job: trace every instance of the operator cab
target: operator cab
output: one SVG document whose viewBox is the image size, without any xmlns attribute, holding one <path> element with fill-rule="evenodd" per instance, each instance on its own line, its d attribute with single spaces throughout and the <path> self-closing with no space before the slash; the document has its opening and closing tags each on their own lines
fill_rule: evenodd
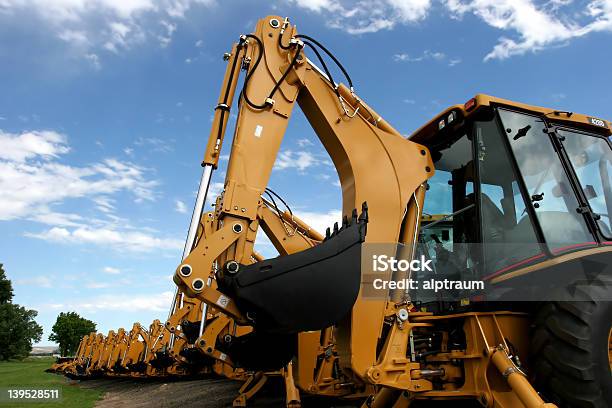
<svg viewBox="0 0 612 408">
<path fill-rule="evenodd" d="M 433 214 L 437 219 L 421 224 L 421 245 L 433 258 L 454 260 L 452 269 L 447 264 L 442 273 L 458 274 L 464 277 L 493 280 L 534 264 L 580 251 L 605 252 L 608 260 L 612 253 L 612 170 L 611 127 L 610 122 L 584 115 L 527 105 L 479 94 L 464 105 L 452 106 L 410 136 L 410 140 L 428 146 L 437 172 L 429 181 L 423 212 L 424 220 Z M 445 231 L 443 238 L 437 230 Z"/>
</svg>

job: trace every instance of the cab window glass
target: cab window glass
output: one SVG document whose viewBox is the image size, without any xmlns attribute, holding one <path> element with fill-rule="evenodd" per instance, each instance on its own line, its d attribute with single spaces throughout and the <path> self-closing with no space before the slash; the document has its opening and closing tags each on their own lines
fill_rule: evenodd
<svg viewBox="0 0 612 408">
<path fill-rule="evenodd" d="M 517 176 L 511 162 L 502 130 L 493 117 L 491 120 L 475 122 L 474 129 L 476 141 L 478 172 L 480 187 L 479 207 L 481 223 L 481 229 L 485 266 L 488 272 L 492 273 L 501 268 L 534 255 L 540 251 L 532 221 L 526 212 L 524 199 L 518 188 Z"/>
<path fill-rule="evenodd" d="M 473 176 L 472 143 L 466 134 L 447 145 L 432 149 L 432 155 L 436 171 L 434 175 L 428 182 L 427 198 L 425 201 L 424 214 L 433 216 L 438 221 L 442 218 L 448 236 L 452 238 L 452 242 L 446 241 L 448 246 L 454 243 L 477 242 L 477 231 L 472 223 L 475 211 Z M 440 228 L 430 229 L 427 222 L 423 226 L 423 240 L 443 241 L 435 232 Z"/>
<path fill-rule="evenodd" d="M 603 236 L 612 237 L 610 216 L 612 215 L 612 152 L 609 145 L 605 139 L 596 136 L 569 130 L 562 129 L 557 131 L 563 140 L 563 144 L 578 178 L 585 197 L 593 211 L 599 219 L 598 223 Z"/>
<path fill-rule="evenodd" d="M 474 182 L 473 144 L 470 136 L 464 134 L 442 146 L 430 146 L 436 174 L 428 181 L 428 190 L 426 195 L 420 232 L 420 244 L 418 248 L 419 253 L 432 260 L 432 268 L 437 279 L 464 280 L 473 279 L 478 273 L 478 266 L 476 260 L 478 255 L 468 243 L 479 242 Z M 438 294 L 431 291 L 418 292 L 418 299 L 424 302 L 435 300 Z M 429 272 L 425 273 L 415 273 L 416 279 L 424 280 L 429 278 Z"/>
<path fill-rule="evenodd" d="M 498 109 L 499 113 L 507 139 L 509 142 L 528 192 L 530 204 L 534 209 L 545 239 L 552 251 L 558 251 L 579 244 L 590 244 L 594 239 L 587 228 L 584 216 L 578 213 L 579 204 L 572 187 L 559 158 L 547 133 L 544 132 L 545 126 L 543 120 L 537 117 L 503 109 Z"/>
</svg>

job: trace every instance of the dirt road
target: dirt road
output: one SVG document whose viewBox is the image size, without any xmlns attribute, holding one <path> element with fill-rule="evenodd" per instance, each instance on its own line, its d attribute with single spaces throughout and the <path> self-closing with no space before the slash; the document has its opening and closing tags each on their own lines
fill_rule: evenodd
<svg viewBox="0 0 612 408">
<path fill-rule="evenodd" d="M 238 395 L 239 382 L 222 379 L 212 379 L 205 379 L 172 381 L 152 379 L 101 379 L 84 381 L 79 383 L 79 387 L 100 389 L 105 392 L 104 397 L 96 403 L 95 408 L 189 408 L 193 407 L 204 408 L 222 408 L 231 407 L 233 399 Z M 279 408 L 284 406 L 282 384 L 271 381 L 257 396 L 249 407 L 258 408 Z M 303 397 L 303 408 L 351 408 L 359 405 L 352 405 L 344 401 L 332 401 L 325 399 Z M 441 408 L 459 406 L 452 403 L 421 402 L 413 404 L 415 408 Z M 478 407 L 478 404 L 470 405 L 465 402 L 460 407 Z"/>
<path fill-rule="evenodd" d="M 95 408 L 187 408 L 193 407 L 210 408 L 222 408 L 231 407 L 233 399 L 237 396 L 241 383 L 224 379 L 207 379 L 172 381 L 164 380 L 103 379 L 82 381 L 79 386 L 85 388 L 96 388 L 105 391 L 103 399 L 96 403 Z M 278 408 L 284 406 L 284 398 L 278 397 L 283 395 L 281 384 L 272 383 L 263 388 L 251 405 L 254 408 Z M 352 407 L 351 405 L 339 404 L 329 401 L 322 401 L 318 399 L 306 398 L 303 405 L 305 408 L 314 407 Z"/>
</svg>

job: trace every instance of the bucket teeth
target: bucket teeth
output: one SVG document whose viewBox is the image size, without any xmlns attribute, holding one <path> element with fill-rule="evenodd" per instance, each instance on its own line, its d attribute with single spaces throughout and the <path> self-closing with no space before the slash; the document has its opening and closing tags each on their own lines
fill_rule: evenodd
<svg viewBox="0 0 612 408">
<path fill-rule="evenodd" d="M 367 204 L 365 201 L 362 205 L 362 211 L 360 215 L 356 208 L 352 210 L 350 219 L 347 215 L 343 216 L 341 226 L 339 226 L 338 222 L 334 223 L 333 229 L 327 228 L 325 234 L 324 241 L 325 241 L 337 235 L 338 233 L 351 226 L 358 223 L 368 223 L 368 209 Z"/>
<path fill-rule="evenodd" d="M 364 202 L 362 205 L 362 212 L 360 216 L 359 217 L 359 221 L 362 222 L 368 222 L 368 209 L 367 202 Z"/>
</svg>

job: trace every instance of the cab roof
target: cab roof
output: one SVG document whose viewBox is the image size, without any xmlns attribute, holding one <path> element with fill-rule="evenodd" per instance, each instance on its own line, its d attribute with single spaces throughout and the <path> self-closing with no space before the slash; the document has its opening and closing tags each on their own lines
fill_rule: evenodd
<svg viewBox="0 0 612 408">
<path fill-rule="evenodd" d="M 409 140 L 426 145 L 437 139 L 442 130 L 447 135 L 449 129 L 456 129 L 462 126 L 466 119 L 475 116 L 485 108 L 499 106 L 543 116 L 553 123 L 597 133 L 606 136 L 612 135 L 612 125 L 610 121 L 587 115 L 521 103 L 484 94 L 479 94 L 464 104 L 453 105 L 443 111 L 409 136 Z"/>
</svg>

